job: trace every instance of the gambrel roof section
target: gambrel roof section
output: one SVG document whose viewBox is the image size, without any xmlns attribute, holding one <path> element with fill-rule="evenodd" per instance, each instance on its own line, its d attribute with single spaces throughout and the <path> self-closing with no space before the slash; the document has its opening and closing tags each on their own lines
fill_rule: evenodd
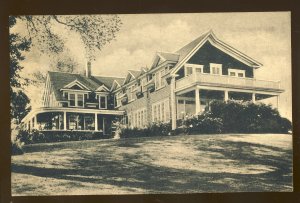
<svg viewBox="0 0 300 203">
<path fill-rule="evenodd" d="M 234 48 L 218 39 L 215 35 L 211 29 L 210 31 L 202 35 L 186 45 L 177 51 L 175 52 L 180 55 L 178 62 L 174 68 L 171 72 L 173 74 L 177 72 L 182 66 L 185 63 L 208 41 L 214 46 L 222 51 L 243 63 L 249 66 L 254 68 L 258 68 L 262 66 L 262 64 Z"/>
</svg>

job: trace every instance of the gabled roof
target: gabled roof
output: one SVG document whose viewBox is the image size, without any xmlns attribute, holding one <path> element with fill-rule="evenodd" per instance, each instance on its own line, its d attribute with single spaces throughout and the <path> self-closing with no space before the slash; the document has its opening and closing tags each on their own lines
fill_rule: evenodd
<svg viewBox="0 0 300 203">
<path fill-rule="evenodd" d="M 176 53 L 180 55 L 178 62 L 174 68 L 175 69 L 172 69 L 171 73 L 176 73 L 177 70 L 198 50 L 203 46 L 205 42 L 209 41 L 212 45 L 219 49 L 238 60 L 246 64 L 255 68 L 258 68 L 263 65 L 250 57 L 244 54 L 232 47 L 218 39 L 212 31 L 211 29 L 210 31 L 202 35 L 175 52 Z"/>
<path fill-rule="evenodd" d="M 124 78 L 118 77 L 102 76 L 94 76 L 92 77 L 96 79 L 105 85 L 106 87 L 110 89 L 112 87 L 114 80 L 116 80 L 121 83 L 123 82 Z"/>
<path fill-rule="evenodd" d="M 139 77 L 144 71 L 145 70 L 128 70 L 128 72 L 124 81 L 123 81 L 122 85 L 126 84 L 131 81 L 131 78 L 135 79 Z"/>
<path fill-rule="evenodd" d="M 210 33 L 208 32 L 200 36 L 194 40 L 187 44 L 183 47 L 175 52 L 176 53 L 180 55 L 178 62 L 182 61 L 199 43 Z"/>
<path fill-rule="evenodd" d="M 177 62 L 179 60 L 180 54 L 176 53 L 160 52 L 158 52 L 158 55 L 162 56 L 160 57 L 166 60 L 171 61 Z"/>
<path fill-rule="evenodd" d="M 157 52 L 154 57 L 152 65 L 151 64 L 151 69 L 152 69 L 167 61 L 178 62 L 180 55 L 177 53 L 161 52 Z"/>
<path fill-rule="evenodd" d="M 141 70 L 128 70 L 129 74 L 130 72 L 134 77 L 135 78 L 139 77 L 143 71 Z"/>
<path fill-rule="evenodd" d="M 118 80 L 120 81 L 124 79 L 120 78 L 113 77 L 99 76 L 92 76 L 89 78 L 79 74 L 71 73 L 59 72 L 55 72 L 49 71 L 48 73 L 51 85 L 52 85 L 55 96 L 58 101 L 63 101 L 64 99 L 61 94 L 60 90 L 65 88 L 66 85 L 71 84 L 77 82 L 85 86 L 88 90 L 92 91 L 96 91 L 99 87 L 103 86 L 103 85 L 109 89 L 110 89 L 114 80 Z"/>
<path fill-rule="evenodd" d="M 68 84 L 64 86 L 64 88 L 69 89 L 71 89 L 76 86 L 77 87 L 83 90 L 89 90 L 89 88 L 80 82 L 76 79 L 77 80 L 75 80 Z"/>
</svg>

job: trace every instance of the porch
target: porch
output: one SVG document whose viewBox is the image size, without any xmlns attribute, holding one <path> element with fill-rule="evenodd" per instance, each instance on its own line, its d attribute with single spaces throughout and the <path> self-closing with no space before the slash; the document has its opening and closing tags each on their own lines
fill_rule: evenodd
<svg viewBox="0 0 300 203">
<path fill-rule="evenodd" d="M 176 119 L 183 119 L 187 116 L 197 115 L 202 113 L 210 108 L 210 102 L 213 100 L 225 101 L 230 100 L 251 101 L 255 103 L 264 99 L 276 96 L 277 98 L 277 103 L 276 107 L 278 108 L 279 102 L 279 95 L 259 92 L 247 90 L 243 90 L 224 88 L 216 88 L 196 85 L 196 86 L 187 89 L 183 91 L 179 91 L 175 94 L 176 110 Z"/>
<path fill-rule="evenodd" d="M 60 108 L 41 108 L 33 111 L 24 118 L 23 123 L 25 124 L 25 128 L 30 131 L 34 129 L 42 131 L 84 131 L 91 132 L 89 131 L 98 132 L 103 132 L 104 135 L 112 133 L 113 129 L 112 130 L 114 120 L 118 119 L 119 120 L 123 119 L 124 112 L 115 110 L 98 110 L 82 109 Z"/>
</svg>

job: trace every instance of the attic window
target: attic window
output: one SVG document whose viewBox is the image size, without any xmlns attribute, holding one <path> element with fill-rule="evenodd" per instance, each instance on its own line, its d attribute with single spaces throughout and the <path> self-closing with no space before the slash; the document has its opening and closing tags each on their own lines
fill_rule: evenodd
<svg viewBox="0 0 300 203">
<path fill-rule="evenodd" d="M 229 76 L 233 77 L 237 77 L 244 78 L 245 76 L 245 70 L 235 69 L 228 69 L 228 72 Z"/>
<path fill-rule="evenodd" d="M 214 75 L 222 75 L 222 64 L 220 64 L 210 63 L 210 73 Z"/>
</svg>

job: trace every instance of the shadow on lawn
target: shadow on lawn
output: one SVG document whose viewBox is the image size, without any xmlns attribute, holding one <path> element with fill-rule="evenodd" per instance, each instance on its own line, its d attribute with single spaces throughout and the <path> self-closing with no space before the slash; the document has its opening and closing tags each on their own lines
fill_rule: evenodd
<svg viewBox="0 0 300 203">
<path fill-rule="evenodd" d="M 221 153 L 224 157 L 212 157 L 212 159 L 224 159 L 239 160 L 239 165 L 248 164 L 258 164 L 274 167 L 274 171 L 265 173 L 257 174 L 220 173 L 207 173 L 182 169 L 176 169 L 167 167 L 157 166 L 150 163 L 146 164 L 140 161 L 144 155 L 139 153 L 131 154 L 123 154 L 122 160 L 116 160 L 113 156 L 107 156 L 102 153 L 89 153 L 77 151 L 74 155 L 81 158 L 78 160 L 74 160 L 74 169 L 68 169 L 44 168 L 26 165 L 12 164 L 12 172 L 72 181 L 78 181 L 84 183 L 107 184 L 119 187 L 124 187 L 126 190 L 135 192 L 135 188 L 141 189 L 147 193 L 179 193 L 202 192 L 216 192 L 257 191 L 277 191 L 288 190 L 291 188 L 284 188 L 285 185 L 291 187 L 292 181 L 292 151 L 279 148 L 258 144 L 243 142 L 221 141 L 214 140 L 206 145 L 202 145 L 200 150 L 210 152 L 216 152 Z M 266 149 L 281 153 L 281 156 L 265 155 L 259 155 L 254 153 L 254 147 Z M 122 142 L 121 146 L 126 147 L 139 147 L 129 142 Z M 212 144 L 220 148 L 210 148 Z"/>
</svg>

